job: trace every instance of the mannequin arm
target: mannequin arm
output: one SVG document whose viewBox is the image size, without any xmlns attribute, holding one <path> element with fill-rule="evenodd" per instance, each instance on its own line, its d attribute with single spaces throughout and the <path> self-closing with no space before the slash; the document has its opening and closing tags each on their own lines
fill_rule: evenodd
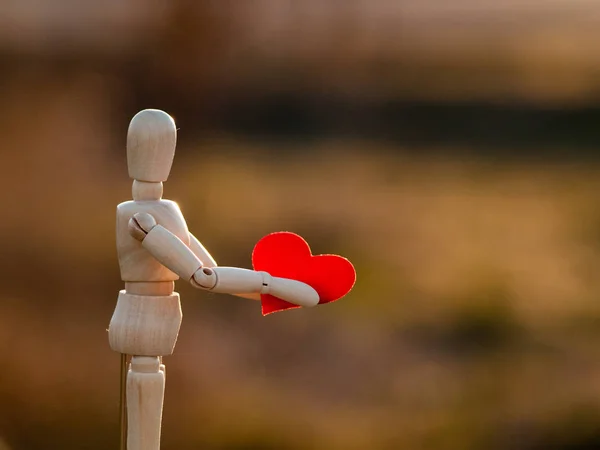
<svg viewBox="0 0 600 450">
<path fill-rule="evenodd" d="M 204 267 L 216 267 L 217 263 L 211 255 L 197 238 L 191 233 L 189 233 L 190 241 L 190 248 L 195 255 L 202 261 Z"/>
<path fill-rule="evenodd" d="M 193 278 L 190 282 L 197 287 L 218 293 L 241 294 L 253 293 L 260 294 L 270 294 L 276 297 L 299 306 L 309 307 L 316 306 L 319 302 L 319 295 L 312 287 L 300 281 L 277 277 L 273 277 L 268 273 L 233 267 L 215 267 L 213 268 L 201 268 L 194 273 Z"/>
<path fill-rule="evenodd" d="M 204 267 L 213 268 L 219 266 L 215 260 L 198 239 L 191 233 L 189 233 L 190 241 L 190 248 L 195 255 L 202 261 Z M 260 301 L 260 293 L 232 293 L 233 295 L 258 301 Z"/>
<path fill-rule="evenodd" d="M 193 251 L 175 235 L 157 223 L 152 215 L 145 213 L 137 213 L 130 220 L 128 225 L 131 236 L 142 242 L 142 246 L 147 250 L 163 265 L 196 287 L 218 293 L 239 294 L 269 294 L 293 304 L 308 307 L 318 305 L 319 297 L 316 291 L 308 285 L 299 281 L 270 276 L 267 272 L 257 272 L 252 270 L 230 267 L 203 267 L 203 263 Z"/>
</svg>

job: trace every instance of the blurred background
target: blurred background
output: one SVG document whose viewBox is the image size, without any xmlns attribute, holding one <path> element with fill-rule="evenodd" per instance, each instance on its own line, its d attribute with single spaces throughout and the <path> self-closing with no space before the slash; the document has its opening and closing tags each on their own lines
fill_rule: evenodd
<svg viewBox="0 0 600 450">
<path fill-rule="evenodd" d="M 189 226 L 222 265 L 249 267 L 252 247 L 264 234 L 285 229 L 304 235 L 316 253 L 339 253 L 354 261 L 359 278 L 353 292 L 337 304 L 262 317 L 257 302 L 201 292 L 179 282 L 185 316 L 174 355 L 165 359 L 168 369 L 162 449 L 183 450 L 548 449 L 600 449 L 600 101 L 600 4 L 593 0 L 318 0 L 194 1 L 102 0 L 0 0 L 0 163 L 2 179 L 0 234 L 0 347 L 4 361 L 0 375 L 0 450 L 118 448 L 119 356 L 108 347 L 106 330 L 121 287 L 114 238 L 115 205 L 131 198 L 124 146 L 129 119 L 142 108 L 160 108 L 172 114 L 179 128 L 179 146 L 164 196 L 179 202 Z"/>
</svg>

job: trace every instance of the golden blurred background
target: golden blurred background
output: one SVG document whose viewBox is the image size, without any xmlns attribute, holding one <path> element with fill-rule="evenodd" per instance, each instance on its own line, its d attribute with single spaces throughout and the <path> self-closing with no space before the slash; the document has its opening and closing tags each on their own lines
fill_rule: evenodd
<svg viewBox="0 0 600 450">
<path fill-rule="evenodd" d="M 354 261 L 359 278 L 351 295 L 331 305 L 261 317 L 259 304 L 228 296 L 208 294 L 179 283 L 185 317 L 174 355 L 165 359 L 168 371 L 162 442 L 163 450 L 361 450 L 600 449 L 600 108 L 600 4 L 593 0 L 318 0 L 194 1 L 102 0 L 0 0 L 0 154 L 3 214 L 0 223 L 0 347 L 4 361 L 0 375 L 0 450 L 118 449 L 119 356 L 109 349 L 106 330 L 121 288 L 114 240 L 115 206 L 131 197 L 124 150 L 128 120 L 142 108 L 160 108 L 173 115 L 179 128 L 179 146 L 164 196 L 179 202 L 191 228 L 222 265 L 249 267 L 252 247 L 264 234 L 285 229 L 305 236 L 316 253 L 339 253 Z"/>
</svg>

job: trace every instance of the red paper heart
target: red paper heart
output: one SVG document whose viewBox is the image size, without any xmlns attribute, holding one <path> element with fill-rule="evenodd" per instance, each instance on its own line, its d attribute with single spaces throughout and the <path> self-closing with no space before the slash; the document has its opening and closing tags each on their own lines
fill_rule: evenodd
<svg viewBox="0 0 600 450">
<path fill-rule="evenodd" d="M 346 295 L 352 288 L 356 280 L 356 272 L 351 262 L 347 259 L 337 255 L 312 255 L 309 245 L 301 236 L 290 232 L 276 232 L 263 237 L 255 246 L 252 255 L 253 268 L 257 271 L 265 271 L 273 276 L 292 279 L 306 283 L 315 289 L 319 295 L 319 304 L 329 303 L 339 299 Z M 300 307 L 268 294 L 261 294 L 262 312 L 264 316 L 274 312 Z"/>
</svg>

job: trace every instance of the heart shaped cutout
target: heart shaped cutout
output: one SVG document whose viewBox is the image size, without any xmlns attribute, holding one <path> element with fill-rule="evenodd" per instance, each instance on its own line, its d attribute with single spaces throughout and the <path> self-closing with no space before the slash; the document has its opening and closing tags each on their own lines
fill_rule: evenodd
<svg viewBox="0 0 600 450">
<path fill-rule="evenodd" d="M 299 235 L 289 232 L 276 232 L 263 237 L 255 246 L 252 255 L 252 262 L 254 270 L 267 272 L 273 276 L 292 279 L 306 283 L 316 290 L 320 299 L 319 304 L 330 303 L 343 297 L 352 289 L 356 280 L 356 272 L 351 262 L 347 259 L 337 255 L 313 255 L 307 242 Z M 262 312 L 265 315 L 288 309 L 298 308 L 300 307 L 268 294 L 261 294 Z"/>
</svg>

